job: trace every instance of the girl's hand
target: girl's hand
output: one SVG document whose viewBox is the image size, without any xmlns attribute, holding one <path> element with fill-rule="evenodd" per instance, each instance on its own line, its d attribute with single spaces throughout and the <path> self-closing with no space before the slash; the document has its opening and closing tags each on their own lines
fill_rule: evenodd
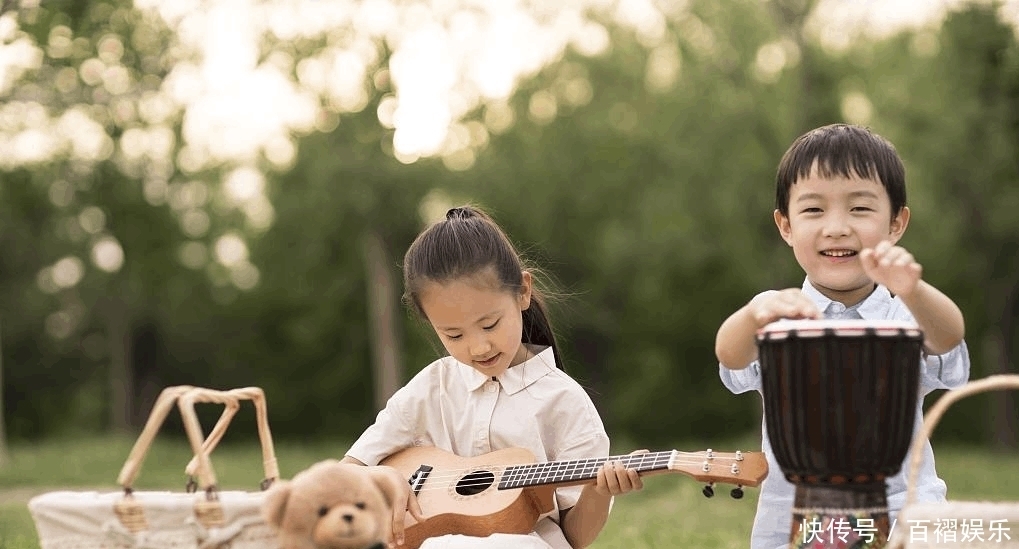
<svg viewBox="0 0 1019 549">
<path fill-rule="evenodd" d="M 919 283 L 922 273 L 922 266 L 914 260 L 913 256 L 902 247 L 894 246 L 890 241 L 882 241 L 876 247 L 861 250 L 860 257 L 864 271 L 871 280 L 885 286 L 893 295 L 907 297 L 915 290 Z"/>
<path fill-rule="evenodd" d="M 405 527 L 406 515 L 408 511 L 417 522 L 423 522 L 425 518 L 416 497 L 412 492 L 409 484 L 395 468 L 382 465 L 370 467 L 373 477 L 380 477 L 389 485 L 392 496 L 393 515 L 392 519 L 393 537 L 390 547 L 396 547 L 404 544 L 405 537 L 404 533 Z"/>
<path fill-rule="evenodd" d="M 633 491 L 637 491 L 643 488 L 642 480 L 636 470 L 625 468 L 620 461 L 607 461 L 598 472 L 595 487 L 596 492 L 604 496 L 614 496 Z M 646 449 L 632 451 L 630 455 L 648 453 Z"/>
</svg>

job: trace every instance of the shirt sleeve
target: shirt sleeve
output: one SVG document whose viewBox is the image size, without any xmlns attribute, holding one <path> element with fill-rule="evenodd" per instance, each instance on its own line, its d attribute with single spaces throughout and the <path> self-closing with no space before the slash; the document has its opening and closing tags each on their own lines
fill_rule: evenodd
<svg viewBox="0 0 1019 549">
<path fill-rule="evenodd" d="M 924 395 L 938 389 L 952 389 L 957 388 L 969 381 L 970 371 L 970 359 L 966 342 L 962 340 L 960 344 L 946 353 L 939 355 L 926 355 L 923 359 L 921 365 L 921 377 L 920 384 Z"/>
<path fill-rule="evenodd" d="M 561 450 L 552 460 L 555 461 L 588 459 L 598 457 L 608 457 L 610 446 L 608 436 L 603 431 L 599 433 L 592 433 L 587 437 L 576 440 Z M 575 506 L 583 489 L 583 485 L 565 487 L 556 489 L 556 501 L 560 512 Z"/>
<path fill-rule="evenodd" d="M 747 367 L 739 370 L 730 369 L 719 363 L 719 376 L 724 386 L 735 394 L 739 394 L 754 390 L 761 391 L 762 385 L 760 366 L 759 361 L 756 360 Z"/>
<path fill-rule="evenodd" d="M 556 411 L 547 418 L 556 425 L 556 438 L 560 441 L 552 445 L 550 455 L 546 456 L 549 461 L 582 460 L 609 456 L 610 441 L 596 408 L 583 388 L 576 384 L 572 391 L 562 394 Z M 560 512 L 575 506 L 580 496 L 583 486 L 570 486 L 556 489 L 556 502 Z"/>
<path fill-rule="evenodd" d="M 408 401 L 411 397 L 410 388 L 405 386 L 396 392 L 389 400 L 385 408 L 378 413 L 375 423 L 368 427 L 347 451 L 346 455 L 370 466 L 376 465 L 382 460 L 398 451 L 413 445 L 414 439 L 414 431 L 406 413 Z"/>
</svg>

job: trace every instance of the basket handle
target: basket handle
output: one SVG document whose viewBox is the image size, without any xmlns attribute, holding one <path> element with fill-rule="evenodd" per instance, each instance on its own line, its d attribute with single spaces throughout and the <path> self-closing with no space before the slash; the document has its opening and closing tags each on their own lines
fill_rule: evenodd
<svg viewBox="0 0 1019 549">
<path fill-rule="evenodd" d="M 918 472 L 923 456 L 922 447 L 932 434 L 934 429 L 944 413 L 953 403 L 968 396 L 994 390 L 1007 389 L 1019 389 L 1019 375 L 1013 374 L 991 375 L 979 380 L 972 381 L 956 389 L 946 392 L 927 412 L 920 432 L 914 437 L 910 451 L 909 475 L 907 482 L 907 493 L 905 506 L 915 503 L 917 489 L 916 484 Z"/>
<path fill-rule="evenodd" d="M 196 388 L 188 385 L 164 387 L 153 406 L 146 423 L 131 450 L 117 478 L 117 483 L 124 488 L 126 493 L 130 493 L 133 489 L 133 484 L 141 470 L 142 464 L 158 432 L 170 410 L 181 395 Z"/>
<path fill-rule="evenodd" d="M 263 389 L 256 387 L 247 387 L 225 391 L 221 391 L 199 388 L 186 392 L 178 398 L 177 402 L 194 456 L 185 469 L 186 474 L 193 476 L 196 470 L 202 489 L 214 490 L 217 483 L 216 477 L 209 456 L 224 434 L 237 409 L 239 400 L 250 400 L 255 407 L 257 428 L 262 451 L 264 477 L 260 485 L 262 490 L 267 489 L 279 476 L 279 470 L 268 420 L 266 401 Z M 218 403 L 226 406 L 223 414 L 207 439 L 203 440 L 200 424 L 194 408 L 194 403 Z"/>
<path fill-rule="evenodd" d="M 225 433 L 230 421 L 239 409 L 239 400 L 243 399 L 252 400 L 255 405 L 260 439 L 263 453 L 264 487 L 279 477 L 278 468 L 268 423 L 264 394 L 261 389 L 252 387 L 227 391 L 215 391 L 187 385 L 166 387 L 158 397 L 143 428 L 117 478 L 117 482 L 129 495 L 133 490 L 133 485 L 140 471 L 145 458 L 160 428 L 164 422 L 171 408 L 186 394 L 192 391 L 200 391 L 202 399 L 190 399 L 188 406 L 182 410 L 186 430 L 195 429 L 195 433 L 200 441 L 203 437 L 196 415 L 193 422 L 187 422 L 188 409 L 194 415 L 193 402 L 211 402 L 223 404 L 225 408 L 207 440 L 200 444 L 201 451 L 195 452 L 195 467 L 189 464 L 188 469 L 192 471 L 198 466 L 197 455 L 208 455 Z"/>
</svg>

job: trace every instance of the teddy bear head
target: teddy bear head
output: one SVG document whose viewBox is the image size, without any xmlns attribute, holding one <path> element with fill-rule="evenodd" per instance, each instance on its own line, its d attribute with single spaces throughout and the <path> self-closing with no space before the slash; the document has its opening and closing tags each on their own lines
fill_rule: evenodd
<svg viewBox="0 0 1019 549">
<path fill-rule="evenodd" d="M 283 549 L 366 549 L 387 546 L 392 537 L 392 505 L 395 489 L 385 479 L 371 473 L 370 468 L 330 459 L 316 463 L 295 475 L 292 479 L 277 481 L 267 492 L 262 507 L 262 515 L 266 522 L 275 528 Z"/>
</svg>

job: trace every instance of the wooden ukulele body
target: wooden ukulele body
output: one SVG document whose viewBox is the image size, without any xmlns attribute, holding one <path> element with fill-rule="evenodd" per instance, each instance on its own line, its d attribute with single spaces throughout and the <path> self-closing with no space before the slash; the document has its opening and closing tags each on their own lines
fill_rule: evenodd
<svg viewBox="0 0 1019 549">
<path fill-rule="evenodd" d="M 498 489 L 504 468 L 513 465 L 535 463 L 533 453 L 521 448 L 508 448 L 472 458 L 463 458 L 433 447 L 419 447 L 389 457 L 380 464 L 396 468 L 406 478 L 411 478 L 423 464 L 432 467 L 416 495 L 426 521 L 419 524 L 408 512 L 406 516 L 405 547 L 417 549 L 427 538 L 456 533 L 470 536 L 485 537 L 494 533 L 508 533 L 527 534 L 532 532 L 540 515 L 554 510 L 554 486 L 535 486 L 524 488 Z"/>
</svg>

